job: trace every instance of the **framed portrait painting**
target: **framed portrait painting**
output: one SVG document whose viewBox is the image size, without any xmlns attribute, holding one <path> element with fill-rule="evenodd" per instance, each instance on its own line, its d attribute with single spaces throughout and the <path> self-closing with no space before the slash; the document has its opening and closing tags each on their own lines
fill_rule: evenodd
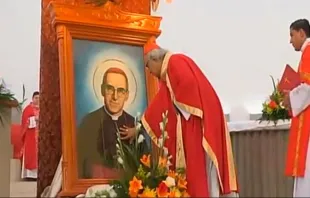
<svg viewBox="0 0 310 198">
<path fill-rule="evenodd" d="M 158 89 L 157 80 L 151 76 L 144 66 L 143 46 L 151 38 L 160 34 L 159 26 L 161 18 L 147 15 L 141 15 L 122 12 L 115 7 L 106 6 L 97 10 L 99 15 L 88 7 L 51 3 L 53 22 L 57 32 L 59 56 L 60 88 L 61 98 L 63 169 L 63 183 L 62 196 L 74 196 L 85 192 L 87 188 L 93 185 L 106 183 L 120 176 L 120 172 L 116 167 L 117 161 L 114 157 L 116 153 L 116 142 L 118 130 L 122 127 L 134 127 L 137 121 Z M 102 16 L 99 13 L 106 13 Z"/>
<path fill-rule="evenodd" d="M 109 178 L 114 179 L 117 175 L 117 169 L 113 169 L 118 164 L 114 157 L 116 153 L 116 132 L 123 126 L 134 127 L 137 120 L 145 109 L 147 105 L 146 83 L 145 76 L 143 58 L 143 48 L 139 46 L 84 40 L 73 39 L 73 53 L 75 80 L 74 79 L 75 88 L 74 86 L 77 132 L 77 148 L 78 174 L 79 178 Z"/>
</svg>

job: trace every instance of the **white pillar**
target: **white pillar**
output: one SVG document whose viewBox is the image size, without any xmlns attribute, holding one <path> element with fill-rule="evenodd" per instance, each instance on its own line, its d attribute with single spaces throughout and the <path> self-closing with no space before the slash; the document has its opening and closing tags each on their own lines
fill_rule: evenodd
<svg viewBox="0 0 310 198">
<path fill-rule="evenodd" d="M 10 197 L 10 162 L 12 157 L 13 157 L 11 141 L 11 108 L 1 108 L 0 112 L 2 120 L 2 122 L 0 122 L 0 170 L 0 197 Z"/>
</svg>

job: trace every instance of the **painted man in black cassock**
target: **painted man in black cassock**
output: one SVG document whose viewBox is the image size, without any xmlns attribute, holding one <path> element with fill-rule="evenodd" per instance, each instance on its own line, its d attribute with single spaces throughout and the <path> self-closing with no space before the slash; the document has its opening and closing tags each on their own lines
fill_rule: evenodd
<svg viewBox="0 0 310 198">
<path fill-rule="evenodd" d="M 77 140 L 77 145 L 78 167 L 79 178 L 114 178 L 116 170 L 114 169 L 117 163 L 115 157 L 116 153 L 117 131 L 121 131 L 122 138 L 129 144 L 129 138 L 133 136 L 128 129 L 135 127 L 135 118 L 123 110 L 124 104 L 128 99 L 129 94 L 128 87 L 128 80 L 126 74 L 121 69 L 115 68 L 110 68 L 105 73 L 103 77 L 102 89 L 102 95 L 104 98 L 104 106 L 86 115 L 83 119 L 78 129 Z"/>
</svg>

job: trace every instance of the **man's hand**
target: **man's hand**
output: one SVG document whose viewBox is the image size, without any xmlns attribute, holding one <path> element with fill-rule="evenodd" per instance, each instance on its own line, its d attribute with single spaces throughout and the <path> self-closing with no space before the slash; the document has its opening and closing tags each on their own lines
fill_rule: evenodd
<svg viewBox="0 0 310 198">
<path fill-rule="evenodd" d="M 132 139 L 134 138 L 137 132 L 135 127 L 131 128 L 128 127 L 124 125 L 124 126 L 120 128 L 121 140 L 125 140 Z"/>
<path fill-rule="evenodd" d="M 284 107 L 285 107 L 290 110 L 291 109 L 290 96 L 290 91 L 286 91 L 282 92 L 284 93 L 284 98 L 283 103 Z"/>
</svg>

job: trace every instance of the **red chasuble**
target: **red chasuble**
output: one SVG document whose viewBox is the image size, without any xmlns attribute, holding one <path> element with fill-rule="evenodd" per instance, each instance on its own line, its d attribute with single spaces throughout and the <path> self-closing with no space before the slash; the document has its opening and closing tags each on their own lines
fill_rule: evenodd
<svg viewBox="0 0 310 198">
<path fill-rule="evenodd" d="M 290 132 L 289 137 L 288 150 L 286 166 L 286 175 L 289 176 L 303 177 L 305 173 L 306 161 L 307 152 L 309 140 L 310 130 L 310 106 L 301 113 L 297 117 L 292 118 Z M 310 84 L 310 41 L 302 53 L 302 55 L 298 71 L 300 75 L 303 82 Z"/>
<path fill-rule="evenodd" d="M 33 116 L 38 116 L 39 112 L 38 108 L 31 104 L 29 104 L 24 110 L 22 116 L 22 128 L 23 146 L 24 150 L 23 150 L 25 169 L 32 170 L 37 169 L 37 145 L 38 131 L 37 127 L 35 128 L 28 129 L 29 118 Z"/>
<path fill-rule="evenodd" d="M 220 189 L 220 194 L 228 194 L 232 192 L 237 192 L 237 182 L 229 133 L 227 127 L 222 108 L 218 97 L 212 86 L 199 68 L 192 59 L 184 55 L 167 53 L 163 62 L 162 69 L 162 82 L 158 93 L 147 109 L 142 119 L 143 124 L 155 144 L 158 144 L 157 140 L 161 135 L 159 123 L 162 122 L 162 113 L 168 110 L 168 120 L 167 129 L 169 137 L 165 145 L 168 149 L 174 160 L 172 163 L 175 165 L 175 161 L 178 154 L 177 145 L 177 111 L 175 105 L 185 111 L 191 114 L 189 120 L 185 120 L 183 116 L 181 116 L 183 142 L 186 168 L 186 173 L 188 184 L 188 192 L 193 197 L 209 197 L 207 165 L 206 160 L 206 154 L 210 157 L 217 170 Z"/>
</svg>

